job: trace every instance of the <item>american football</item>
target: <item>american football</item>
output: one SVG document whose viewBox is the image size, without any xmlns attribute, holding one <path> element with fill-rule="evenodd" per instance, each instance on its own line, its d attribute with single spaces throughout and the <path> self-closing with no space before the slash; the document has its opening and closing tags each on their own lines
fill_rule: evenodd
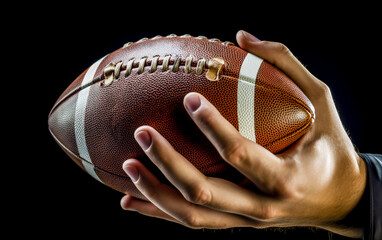
<svg viewBox="0 0 382 240">
<path fill-rule="evenodd" d="M 274 153 L 282 152 L 304 135 L 312 126 L 315 117 L 314 108 L 310 101 L 290 78 L 271 64 L 249 53 L 229 42 L 187 35 L 179 36 L 173 34 L 166 36 L 158 36 L 128 43 L 97 61 L 75 79 L 57 100 L 49 114 L 48 121 L 49 129 L 56 142 L 75 163 L 97 180 L 114 189 L 138 198 L 144 198 L 131 181 L 122 168 L 123 162 L 130 158 L 136 158 L 149 168 L 155 168 L 134 139 L 134 132 L 139 126 L 146 125 L 152 126 L 170 142 L 172 146 L 203 173 L 209 176 L 219 177 L 238 182 L 243 180 L 220 156 L 214 147 L 192 121 L 183 106 L 183 97 L 190 92 L 198 92 L 207 98 L 220 112 L 244 137 L 257 143 Z"/>
</svg>

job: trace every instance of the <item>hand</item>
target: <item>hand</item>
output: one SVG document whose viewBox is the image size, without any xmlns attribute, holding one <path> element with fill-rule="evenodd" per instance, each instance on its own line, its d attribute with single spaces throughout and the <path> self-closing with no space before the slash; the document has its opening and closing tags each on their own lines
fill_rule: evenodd
<svg viewBox="0 0 382 240">
<path fill-rule="evenodd" d="M 347 236 L 360 237 L 362 233 L 361 229 L 351 229 L 335 224 L 347 216 L 360 200 L 366 185 L 366 174 L 365 165 L 354 149 L 352 143 L 342 125 L 328 87 L 309 72 L 282 43 L 262 41 L 243 31 L 237 33 L 237 42 L 241 47 L 273 64 L 290 76 L 309 98 L 315 107 L 316 120 L 311 130 L 288 150 L 280 154 L 274 155 L 259 145 L 241 136 L 237 130 L 225 119 L 220 114 L 208 100 L 198 93 L 190 93 L 184 99 L 184 104 L 190 116 L 219 152 L 222 158 L 248 178 L 260 191 L 253 191 L 222 179 L 205 176 L 180 154 L 154 129 L 148 126 L 142 126 L 135 131 L 135 138 L 147 155 L 174 186 L 163 184 L 137 160 L 129 159 L 124 163 L 123 168 L 141 192 L 150 202 L 143 201 L 127 195 L 122 198 L 121 205 L 126 210 L 138 211 L 142 214 L 172 221 L 194 228 L 225 228 L 249 226 L 256 228 L 297 226 L 313 226 L 326 229 Z"/>
</svg>

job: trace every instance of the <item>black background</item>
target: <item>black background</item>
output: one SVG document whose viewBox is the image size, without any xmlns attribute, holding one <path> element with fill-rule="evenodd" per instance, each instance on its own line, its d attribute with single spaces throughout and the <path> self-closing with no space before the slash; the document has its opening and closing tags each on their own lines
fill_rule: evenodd
<svg viewBox="0 0 382 240">
<path fill-rule="evenodd" d="M 381 153 L 381 139 L 382 129 L 380 123 L 381 109 L 381 66 L 380 19 L 376 12 L 376 6 L 342 5 L 337 6 L 311 3 L 307 5 L 283 6 L 273 3 L 261 7 L 257 2 L 244 4 L 239 2 L 217 2 L 208 5 L 202 2 L 168 2 L 156 5 L 145 2 L 129 3 L 121 5 L 110 2 L 102 2 L 87 6 L 68 6 L 64 4 L 23 6 L 23 13 L 14 13 L 13 18 L 4 20 L 6 37 L 12 42 L 3 46 L 11 53 L 7 59 L 12 66 L 11 77 L 5 83 L 3 91 L 19 98 L 21 102 L 10 105 L 9 114 L 19 117 L 6 119 L 5 130 L 12 129 L 6 151 L 12 151 L 12 165 L 3 171 L 9 175 L 4 182 L 10 192 L 3 198 L 10 201 L 4 207 L 12 210 L 6 227 L 16 236 L 23 234 L 45 238 L 77 236 L 84 237 L 130 238 L 195 237 L 202 239 L 226 238 L 231 239 L 330 239 L 326 231 L 309 229 L 259 230 L 245 228 L 222 230 L 192 230 L 179 225 L 123 211 L 119 204 L 122 194 L 110 189 L 94 180 L 74 164 L 55 143 L 47 128 L 47 117 L 51 107 L 62 92 L 80 73 L 98 59 L 120 47 L 127 42 L 157 35 L 182 34 L 200 35 L 233 42 L 237 31 L 243 29 L 263 40 L 277 41 L 285 44 L 314 75 L 329 85 L 344 125 L 357 148 L 361 152 Z M 337 235 L 333 239 L 343 239 Z M 15 22 L 10 28 L 9 22 Z"/>
</svg>

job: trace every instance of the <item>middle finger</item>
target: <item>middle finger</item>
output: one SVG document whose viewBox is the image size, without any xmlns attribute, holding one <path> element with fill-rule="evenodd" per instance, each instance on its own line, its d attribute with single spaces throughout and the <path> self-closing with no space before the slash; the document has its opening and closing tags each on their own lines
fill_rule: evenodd
<svg viewBox="0 0 382 240">
<path fill-rule="evenodd" d="M 221 211 L 244 215 L 256 219 L 267 219 L 281 217 L 283 213 L 281 209 L 282 205 L 278 200 L 250 191 L 224 179 L 208 177 L 203 174 L 194 166 L 171 146 L 172 145 L 154 129 L 147 126 L 137 128 L 136 134 L 136 138 L 139 143 L 142 139 L 150 140 L 149 144 L 140 144 L 147 155 L 166 177 L 182 194 L 187 201 L 198 205 L 201 205 Z"/>
</svg>

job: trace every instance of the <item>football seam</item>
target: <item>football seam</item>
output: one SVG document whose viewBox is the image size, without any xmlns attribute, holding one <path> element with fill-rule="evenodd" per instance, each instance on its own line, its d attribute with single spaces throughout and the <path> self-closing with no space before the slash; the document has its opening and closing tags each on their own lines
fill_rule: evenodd
<svg viewBox="0 0 382 240">
<path fill-rule="evenodd" d="M 294 131 L 265 145 L 263 147 L 267 148 L 267 147 L 277 143 L 282 140 L 291 136 L 296 135 L 301 132 L 308 129 L 311 124 L 313 123 L 312 119 L 314 119 L 314 112 L 300 100 L 292 95 L 277 88 L 264 83 L 256 83 L 256 87 L 264 88 L 272 91 L 276 91 L 287 96 L 296 102 L 301 106 L 308 112 L 310 117 L 310 121 L 306 124 Z M 91 86 L 96 83 L 102 81 L 102 74 L 101 74 L 85 85 L 81 85 L 72 90 L 63 97 L 55 105 L 52 109 L 49 115 L 50 116 L 58 106 L 68 99 L 73 95 L 86 88 Z M 99 167 L 75 154 L 71 151 L 59 141 L 55 135 L 50 131 L 51 133 L 58 143 L 74 156 L 77 158 L 90 164 L 98 171 L 102 171 L 111 175 L 114 175 L 119 177 L 128 178 L 128 177 L 113 173 Z M 235 81 L 240 80 L 236 77 L 228 75 L 222 75 L 222 77 L 234 80 Z M 202 171 L 211 167 L 213 165 L 211 164 L 199 169 Z M 224 164 L 224 160 L 223 162 L 218 164 Z"/>
<path fill-rule="evenodd" d="M 267 89 L 279 92 L 284 95 L 286 95 L 291 98 L 300 105 L 304 107 L 310 114 L 311 115 L 313 115 L 313 113 L 309 107 L 307 107 L 305 103 L 296 97 L 287 92 L 281 90 L 276 87 L 275 87 L 263 82 L 259 82 L 261 83 L 256 83 L 256 86 L 262 87 Z"/>
<path fill-rule="evenodd" d="M 104 74 L 100 74 L 88 83 L 76 87 L 70 91 L 60 99 L 55 104 L 52 108 L 48 116 L 48 118 L 50 117 L 55 110 L 56 109 L 64 102 L 72 96 L 76 94 L 82 90 L 95 84 L 100 82 L 102 83 L 105 79 L 105 78 Z M 182 56 L 178 56 L 175 60 L 170 60 L 169 65 L 170 66 L 175 65 L 173 64 L 178 64 L 178 67 L 184 67 L 186 61 Z M 192 68 L 196 68 L 197 66 L 197 62 L 206 59 L 200 59 L 196 61 L 192 61 L 191 64 Z M 179 71 L 178 70 L 174 72 L 173 70 L 169 69 L 167 69 L 165 73 L 176 73 Z M 149 67 L 151 63 L 151 59 L 150 61 L 145 61 L 145 63 L 144 67 Z M 132 65 L 133 69 L 137 70 L 139 67 L 139 63 Z M 121 71 L 126 71 L 126 65 L 120 65 Z M 184 72 L 182 73 L 189 74 L 201 75 L 196 72 L 193 71 L 188 73 Z M 148 72 L 149 74 L 153 74 L 155 72 Z M 143 74 L 138 72 L 137 72 L 138 75 Z M 207 71 L 203 68 L 203 72 Z M 126 74 L 125 72 L 125 78 L 127 78 Z M 121 60 L 117 62 L 121 62 L 123 60 Z"/>
<path fill-rule="evenodd" d="M 267 144 L 264 147 L 274 144 L 279 141 L 280 141 L 301 131 L 308 127 L 313 123 L 312 118 L 314 121 L 314 112 L 300 100 L 292 95 L 277 88 L 261 82 L 257 83 L 255 87 L 265 88 L 272 91 L 276 91 L 287 96 L 296 102 L 301 106 L 303 106 L 305 110 L 309 113 L 310 119 L 309 123 L 300 128 L 293 132 Z M 68 93 L 57 102 L 52 109 L 49 115 L 50 116 L 54 111 L 60 105 L 68 99 L 73 95 L 84 89 L 88 87 L 91 87 L 92 85 L 102 81 L 102 74 L 101 74 L 88 83 L 84 85 L 81 85 L 75 88 Z M 222 77 L 234 80 L 235 81 L 239 81 L 239 78 L 229 75 L 222 75 Z M 207 168 L 211 166 L 207 166 L 203 168 Z"/>
<path fill-rule="evenodd" d="M 256 82 L 255 87 L 264 88 L 273 91 L 279 92 L 279 93 L 287 96 L 304 108 L 309 114 L 310 117 L 308 123 L 304 125 L 300 128 L 286 135 L 285 136 L 265 145 L 266 146 L 268 146 L 275 143 L 300 131 L 305 129 L 310 126 L 314 122 L 315 116 L 314 112 L 301 100 L 287 92 L 281 90 L 276 87 L 270 86 L 270 85 L 263 82 L 258 82 L 256 78 Z M 240 80 L 236 77 L 231 76 L 227 75 L 222 75 L 222 77 L 223 77 L 235 80 L 235 81 L 239 81 Z"/>
<path fill-rule="evenodd" d="M 193 38 L 199 40 L 205 40 L 210 42 L 219 43 L 223 45 L 224 46 L 235 46 L 235 44 L 229 41 L 221 41 L 220 39 L 216 38 L 208 38 L 204 36 L 191 36 L 193 35 L 186 34 L 179 36 L 175 34 L 170 34 L 166 36 L 164 36 L 158 35 L 154 37 L 150 38 L 145 37 L 140 39 L 140 40 L 133 42 L 128 42 L 121 48 L 125 48 L 128 47 L 132 45 L 139 44 L 146 41 L 151 41 L 163 38 Z"/>
<path fill-rule="evenodd" d="M 275 87 L 269 85 L 265 83 L 258 83 L 260 84 L 256 84 L 256 87 L 264 88 L 269 90 L 278 92 L 282 94 L 286 95 L 305 109 L 309 114 L 309 120 L 306 124 L 292 132 L 265 145 L 262 147 L 266 148 L 269 146 L 276 144 L 278 142 L 282 141 L 282 140 L 292 136 L 309 129 L 309 127 L 313 124 L 315 117 L 314 118 L 314 113 L 304 102 L 287 92 L 285 92 Z"/>
<path fill-rule="evenodd" d="M 300 128 L 286 135 L 281 138 L 278 139 L 263 146 L 265 148 L 266 148 L 273 145 L 282 140 L 292 136 L 297 135 L 302 132 L 307 131 L 313 123 L 312 122 L 308 122 L 308 123 L 304 125 Z M 279 151 L 278 152 L 285 150 L 283 149 Z M 292 142 L 291 146 L 293 144 Z M 289 145 L 288 147 L 290 147 Z"/>
<path fill-rule="evenodd" d="M 63 144 L 61 142 L 54 134 L 49 128 L 50 133 L 59 145 L 63 148 L 70 154 L 79 160 L 85 162 L 95 168 L 95 170 L 96 170 L 107 173 L 108 174 L 120 177 L 129 179 L 129 177 L 128 176 L 124 176 L 110 172 L 104 169 L 100 168 L 92 163 L 86 160 L 74 153 Z M 122 169 L 122 166 L 121 167 Z"/>
<path fill-rule="evenodd" d="M 70 91 L 55 103 L 50 112 L 48 116 L 48 118 L 52 115 L 55 110 L 64 102 L 70 98 L 72 96 L 76 94 L 82 90 L 86 88 L 91 86 L 96 83 L 102 81 L 102 74 L 100 74 L 91 81 L 90 82 L 83 85 L 80 85 L 76 87 Z"/>
</svg>

